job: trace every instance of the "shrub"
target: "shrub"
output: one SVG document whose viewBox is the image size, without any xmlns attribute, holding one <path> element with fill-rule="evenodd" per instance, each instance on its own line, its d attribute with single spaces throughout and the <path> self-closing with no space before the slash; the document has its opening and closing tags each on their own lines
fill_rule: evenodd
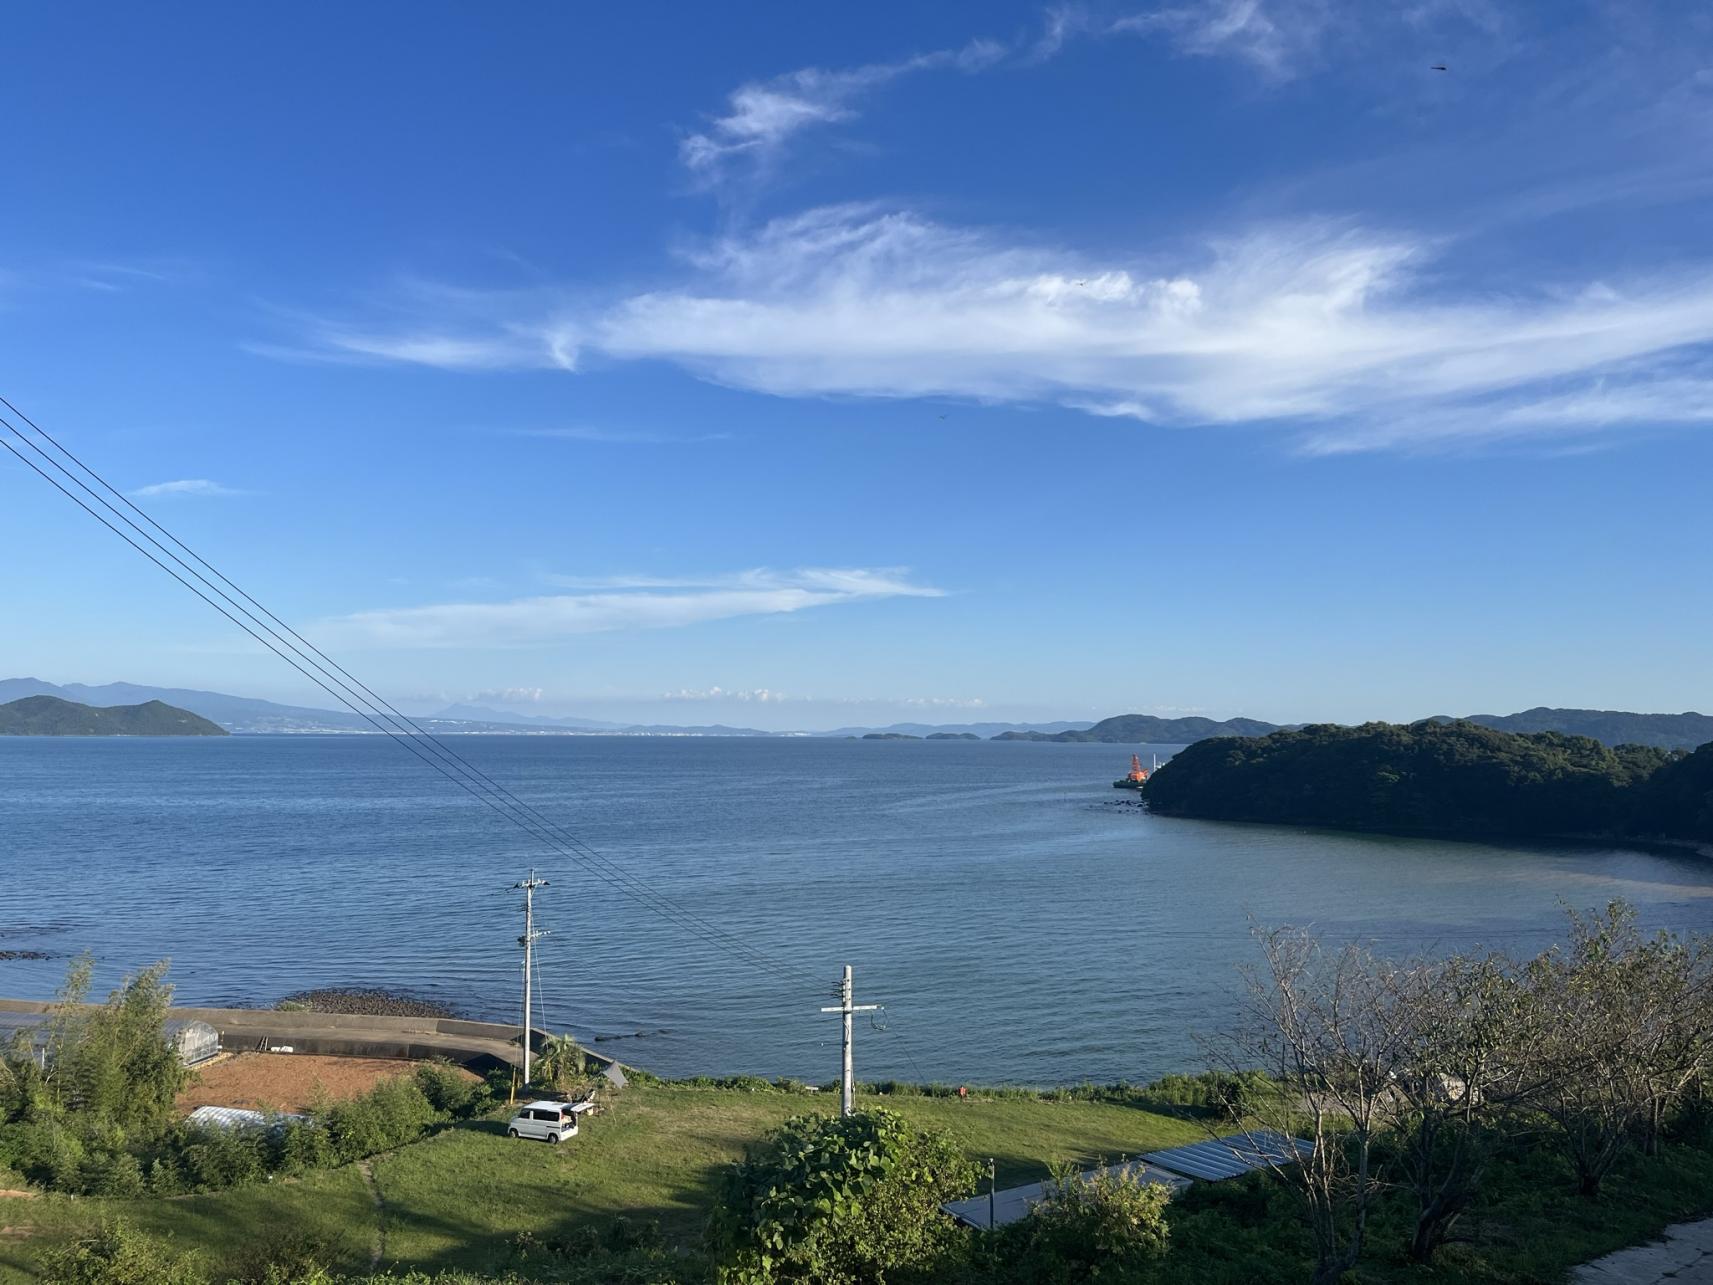
<svg viewBox="0 0 1713 1285">
<path fill-rule="evenodd" d="M 1163 1185 L 1141 1181 L 1129 1174 L 1106 1172 L 1084 1177 L 1066 1168 L 1055 1171 L 1047 1200 L 1028 1217 L 1001 1230 L 983 1247 L 989 1279 L 1044 1285 L 1074 1285 L 1079 1282 L 1125 1279 L 1165 1252 L 1169 1236 L 1165 1210 L 1172 1193 Z"/>
<path fill-rule="evenodd" d="M 207 1279 L 195 1254 L 179 1254 L 168 1245 L 137 1233 L 120 1221 L 61 1248 L 46 1251 L 39 1257 L 42 1278 L 60 1285 L 206 1285 Z"/>
<path fill-rule="evenodd" d="M 332 1152 L 340 1162 L 350 1162 L 412 1141 L 439 1116 L 413 1079 L 386 1080 L 364 1096 L 326 1108 L 324 1122 L 330 1138 Z"/>
<path fill-rule="evenodd" d="M 199 1191 L 213 1191 L 250 1184 L 267 1177 L 269 1142 L 265 1130 L 257 1128 L 232 1129 L 213 1127 L 185 1129 L 182 1134 L 180 1155 L 190 1187 Z"/>
<path fill-rule="evenodd" d="M 788 1121 L 727 1174 L 708 1240 L 721 1261 L 720 1280 L 731 1285 L 772 1285 L 776 1282 L 815 1282 L 819 1285 L 858 1285 L 918 1275 L 929 1280 L 954 1264 L 967 1241 L 939 1209 L 940 1203 L 966 1195 L 974 1186 L 975 1168 L 944 1136 L 916 1130 L 892 1112 L 876 1109 L 841 1117 L 803 1116 Z"/>
<path fill-rule="evenodd" d="M 457 1068 L 446 1062 L 431 1062 L 417 1067 L 414 1077 L 416 1086 L 435 1111 L 453 1116 L 467 1116 L 485 1105 L 489 1096 L 487 1084 L 471 1080 Z"/>
</svg>

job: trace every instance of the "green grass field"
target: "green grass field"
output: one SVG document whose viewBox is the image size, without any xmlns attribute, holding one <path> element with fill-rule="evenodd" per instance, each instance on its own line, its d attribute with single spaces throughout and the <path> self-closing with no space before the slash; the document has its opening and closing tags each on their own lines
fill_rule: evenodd
<svg viewBox="0 0 1713 1285">
<path fill-rule="evenodd" d="M 617 1216 L 657 1221 L 671 1243 L 697 1245 L 721 1172 L 745 1147 L 791 1114 L 837 1109 L 830 1096 L 674 1085 L 635 1085 L 571 1141 L 557 1147 L 505 1138 L 503 1116 L 445 1127 L 430 1138 L 369 1161 L 374 1188 L 358 1165 L 206 1196 L 118 1201 L 56 1197 L 0 1200 L 0 1281 L 36 1281 L 35 1252 L 115 1217 L 205 1255 L 210 1266 L 235 1267 L 277 1239 L 300 1233 L 339 1247 L 344 1270 L 365 1270 L 378 1243 L 383 1269 L 495 1271 L 514 1265 L 510 1245 L 522 1232 L 546 1239 Z M 1571 1171 L 1553 1147 L 1530 1144 L 1494 1173 L 1481 1205 L 1462 1228 L 1469 1241 L 1448 1247 L 1433 1272 L 1411 1266 L 1402 1257 L 1412 1215 L 1404 1197 L 1388 1198 L 1373 1216 L 1371 1250 L 1355 1278 L 1375 1285 L 1560 1282 L 1571 1265 L 1646 1238 L 1668 1223 L 1713 1212 L 1713 1151 L 1675 1144 L 1658 1157 L 1630 1156 L 1613 1175 L 1606 1195 L 1593 1203 L 1573 1194 Z M 971 1098 L 871 1097 L 924 1127 L 945 1130 L 975 1159 L 996 1158 L 1001 1187 L 1038 1179 L 1053 1161 L 1094 1162 L 1206 1137 L 1201 1123 L 1131 1104 L 979 1095 Z M 1253 1285 L 1307 1280 L 1307 1241 L 1289 1193 L 1258 1180 L 1196 1188 L 1173 1205 L 1171 1250 L 1147 1278 L 1159 1284 Z"/>
<path fill-rule="evenodd" d="M 476 1269 L 492 1266 L 521 1231 L 550 1237 L 586 1220 L 618 1215 L 658 1220 L 668 1238 L 687 1245 L 698 1241 L 721 1168 L 740 1157 L 744 1146 L 792 1114 L 837 1110 L 830 1096 L 640 1084 L 625 1091 L 612 1110 L 589 1122 L 578 1139 L 556 1147 L 506 1138 L 502 1118 L 451 1126 L 424 1141 L 374 1159 L 371 1170 L 384 1201 L 385 1266 Z M 53 1197 L 0 1202 L 0 1281 L 32 1281 L 35 1249 L 117 1216 L 183 1247 L 200 1247 L 214 1263 L 235 1263 L 262 1238 L 299 1230 L 344 1247 L 352 1268 L 368 1265 L 378 1214 L 361 1171 L 351 1166 L 294 1179 L 205 1196 L 115 1201 Z M 865 1099 L 890 1106 L 921 1126 L 944 1129 L 977 1158 L 995 1157 L 1002 1187 L 1041 1178 L 1052 1161 L 1096 1161 L 1206 1137 L 1200 1124 L 1132 1106 L 1016 1097 L 957 1099 L 901 1096 Z"/>
</svg>

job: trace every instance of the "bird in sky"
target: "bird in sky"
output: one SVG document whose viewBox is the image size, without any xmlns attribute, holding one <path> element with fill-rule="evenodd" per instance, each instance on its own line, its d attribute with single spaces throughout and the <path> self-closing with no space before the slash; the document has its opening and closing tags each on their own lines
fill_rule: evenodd
<svg viewBox="0 0 1713 1285">
<path fill-rule="evenodd" d="M 1448 66 L 1440 64 L 1435 64 L 1430 67 L 1430 69 L 1440 72 L 1444 72 L 1448 71 Z"/>
</svg>

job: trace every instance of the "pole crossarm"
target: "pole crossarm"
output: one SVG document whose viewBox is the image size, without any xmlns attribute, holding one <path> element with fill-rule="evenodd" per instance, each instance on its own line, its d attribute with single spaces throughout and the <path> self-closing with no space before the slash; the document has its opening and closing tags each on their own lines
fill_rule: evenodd
<svg viewBox="0 0 1713 1285">
<path fill-rule="evenodd" d="M 852 967 L 845 964 L 840 987 L 841 1004 L 821 1008 L 820 1012 L 840 1014 L 842 1023 L 841 1116 L 852 1115 L 854 1107 L 853 1036 L 852 1015 L 858 1012 L 877 1011 L 884 1006 L 875 1004 L 858 1005 L 853 1003 L 853 988 Z"/>
</svg>

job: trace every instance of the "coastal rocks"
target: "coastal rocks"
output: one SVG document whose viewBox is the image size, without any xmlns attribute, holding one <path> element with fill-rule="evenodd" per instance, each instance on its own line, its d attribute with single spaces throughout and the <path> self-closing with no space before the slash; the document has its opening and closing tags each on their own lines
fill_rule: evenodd
<svg viewBox="0 0 1713 1285">
<path fill-rule="evenodd" d="M 374 1016 L 442 1018 L 456 1018 L 461 1015 L 448 1005 L 421 999 L 380 988 L 341 987 L 303 990 L 283 997 L 274 1005 L 279 1010 Z"/>
<path fill-rule="evenodd" d="M 52 958 L 49 953 L 37 950 L 15 949 L 0 949 L 0 961 L 19 960 L 46 960 Z"/>
</svg>

